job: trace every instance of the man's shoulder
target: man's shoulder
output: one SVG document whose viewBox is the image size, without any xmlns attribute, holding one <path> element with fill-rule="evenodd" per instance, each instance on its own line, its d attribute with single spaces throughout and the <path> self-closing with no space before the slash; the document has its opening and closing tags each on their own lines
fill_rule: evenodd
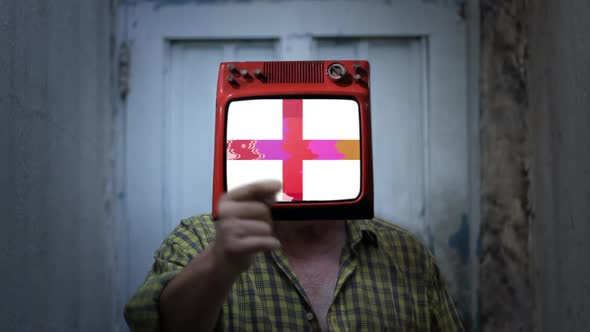
<svg viewBox="0 0 590 332">
<path fill-rule="evenodd" d="M 200 214 L 181 220 L 180 224 L 177 227 L 177 229 L 187 229 L 198 236 L 202 238 L 213 238 L 215 231 L 214 219 L 211 214 Z"/>
<path fill-rule="evenodd" d="M 376 217 L 368 221 L 371 225 L 375 233 L 380 239 L 382 238 L 392 240 L 393 243 L 407 246 L 412 247 L 417 249 L 426 250 L 424 243 L 413 233 L 407 229 L 403 227 Z"/>
<path fill-rule="evenodd" d="M 384 253 L 389 255 L 393 255 L 394 260 L 398 262 L 410 262 L 425 266 L 429 264 L 434 258 L 426 245 L 420 238 L 410 231 L 400 226 L 376 217 L 367 221 L 371 226 L 378 240 L 378 244 Z"/>
<path fill-rule="evenodd" d="M 181 221 L 168 236 L 165 242 L 171 242 L 180 246 L 191 253 L 195 251 L 200 252 L 214 239 L 215 231 L 214 221 L 211 214 L 200 214 L 202 215 L 197 215 L 181 220 Z"/>
<path fill-rule="evenodd" d="M 383 232 L 390 232 L 397 236 L 409 236 L 414 237 L 412 233 L 408 230 L 398 225 L 384 220 L 378 217 L 374 217 L 374 218 L 367 221 L 374 227 L 376 231 Z"/>
<path fill-rule="evenodd" d="M 182 220 L 181 219 L 180 226 L 191 228 L 200 231 L 214 229 L 214 220 L 211 214 L 202 214 L 198 215 L 192 216 Z"/>
</svg>

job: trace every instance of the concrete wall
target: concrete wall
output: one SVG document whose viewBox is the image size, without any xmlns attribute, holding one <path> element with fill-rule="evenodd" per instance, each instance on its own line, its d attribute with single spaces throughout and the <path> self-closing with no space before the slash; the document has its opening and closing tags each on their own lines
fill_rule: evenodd
<svg viewBox="0 0 590 332">
<path fill-rule="evenodd" d="M 110 104 L 112 14 L 109 1 L 97 0 L 88 1 L 0 0 L 0 287 L 2 298 L 0 313 L 0 331 L 110 331 L 114 313 L 114 253 L 111 182 L 112 108 Z"/>
<path fill-rule="evenodd" d="M 532 147 L 532 176 L 531 199 L 533 207 L 531 223 L 531 234 L 532 282 L 534 286 L 535 304 L 535 331 L 588 331 L 590 324 L 590 34 L 590 20 L 590 2 L 582 0 L 566 0 L 562 1 L 539 0 L 530 2 L 529 41 L 530 45 L 529 82 L 531 140 L 535 143 Z"/>
<path fill-rule="evenodd" d="M 481 330 L 486 331 L 583 331 L 590 326 L 590 165 L 590 89 L 590 49 L 589 24 L 590 3 L 586 1 L 481 0 L 481 52 L 482 224 L 481 228 L 482 252 L 480 269 L 481 299 Z"/>
<path fill-rule="evenodd" d="M 528 193 L 529 173 L 529 148 L 530 142 L 527 132 L 528 100 L 526 85 L 526 0 L 482 0 L 480 4 L 481 12 L 481 57 L 480 72 L 481 102 L 481 240 L 480 275 L 480 307 L 481 331 L 530 331 L 532 326 L 532 305 L 529 272 L 529 253 L 528 249 L 529 213 Z"/>
</svg>

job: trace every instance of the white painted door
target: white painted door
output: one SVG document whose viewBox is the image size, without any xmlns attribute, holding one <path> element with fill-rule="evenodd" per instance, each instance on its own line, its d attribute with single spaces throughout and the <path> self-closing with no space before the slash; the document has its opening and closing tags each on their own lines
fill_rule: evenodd
<svg viewBox="0 0 590 332">
<path fill-rule="evenodd" d="M 460 301 L 468 305 L 469 297 L 457 280 L 466 277 L 469 265 L 462 261 L 463 254 L 448 246 L 468 211 L 468 156 L 465 41 L 464 23 L 452 11 L 418 2 L 402 1 L 393 3 L 352 1 L 296 2 L 274 3 L 263 2 L 157 6 L 149 1 L 126 7 L 127 37 L 132 46 L 131 92 L 126 103 L 125 148 L 125 215 L 122 239 L 122 299 L 126 300 L 142 281 L 150 267 L 154 250 L 181 219 L 211 210 L 214 110 L 218 64 L 223 61 L 341 59 L 368 59 L 371 64 L 371 85 L 376 215 L 407 228 L 419 236 L 434 250 L 444 273 Z"/>
</svg>

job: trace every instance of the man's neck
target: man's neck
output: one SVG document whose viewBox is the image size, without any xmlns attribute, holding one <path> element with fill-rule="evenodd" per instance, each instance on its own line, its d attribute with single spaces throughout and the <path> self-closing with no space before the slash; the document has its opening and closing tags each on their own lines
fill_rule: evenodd
<svg viewBox="0 0 590 332">
<path fill-rule="evenodd" d="M 322 220 L 312 221 L 307 220 L 303 221 L 275 221 L 275 233 L 282 245 L 282 247 L 289 257 L 296 259 L 310 259 L 332 254 L 335 250 L 339 253 L 346 241 L 346 228 L 344 220 Z"/>
</svg>

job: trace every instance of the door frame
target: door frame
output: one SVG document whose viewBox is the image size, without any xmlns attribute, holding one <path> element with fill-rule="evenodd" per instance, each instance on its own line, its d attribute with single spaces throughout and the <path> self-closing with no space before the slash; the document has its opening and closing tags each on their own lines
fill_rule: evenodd
<svg viewBox="0 0 590 332">
<path fill-rule="evenodd" d="M 278 40 L 278 56 L 283 59 L 311 60 L 312 55 L 311 46 L 316 38 L 420 38 L 426 42 L 425 99 L 423 113 L 425 135 L 424 139 L 425 223 L 432 224 L 449 215 L 467 217 L 470 225 L 470 262 L 472 269 L 472 299 L 471 308 L 472 322 L 476 322 L 478 273 L 478 260 L 475 254 L 479 235 L 479 113 L 478 86 L 479 40 L 476 36 L 479 30 L 479 1 L 475 0 L 467 3 L 468 20 L 464 20 L 452 9 L 420 2 L 308 2 L 193 4 L 163 6 L 148 2 L 120 4 L 118 12 L 116 54 L 121 55 L 122 45 L 129 45 L 132 54 L 130 68 L 131 86 L 128 98 L 115 101 L 115 142 L 114 146 L 115 180 L 118 197 L 116 212 L 118 243 L 121 252 L 129 253 L 130 218 L 143 218 L 131 215 L 126 207 L 133 198 L 133 190 L 136 174 L 127 170 L 128 160 L 141 159 L 143 151 L 129 151 L 128 125 L 140 118 L 155 126 L 162 120 L 158 110 L 166 108 L 165 92 L 167 61 L 171 41 L 190 40 Z M 115 310 L 120 312 L 132 291 L 130 287 L 129 254 L 120 254 L 117 258 L 117 270 L 119 281 Z M 465 110 L 464 122 L 440 129 L 432 124 L 443 122 L 450 111 L 458 108 Z M 142 200 L 148 204 L 158 204 L 165 201 L 165 188 L 154 188 L 143 194 Z M 271 29 L 234 23 L 259 17 L 266 20 Z M 192 24 L 187 22 L 207 22 L 213 17 L 224 17 L 225 24 L 210 29 L 206 23 Z M 445 187 L 445 183 L 462 183 L 460 192 L 451 193 L 436 190 Z M 150 174 L 162 178 L 166 176 L 163 165 L 151 165 Z M 328 15 L 340 18 L 334 25 L 321 19 Z M 445 202 L 451 194 L 457 199 L 451 208 Z M 285 16 L 269 15 L 279 10 L 296 15 Z M 114 77 L 121 77 L 121 68 L 118 63 L 114 71 Z M 453 160 L 453 153 L 466 156 L 465 160 Z M 118 330 L 127 330 L 122 318 L 118 323 Z M 456 165 L 442 170 L 431 165 Z M 357 22 L 354 29 L 345 23 L 352 20 Z M 115 91 L 118 96 L 120 80 L 116 79 L 117 83 Z M 157 146 L 156 137 L 146 138 Z M 456 65 L 449 65 L 448 58 L 453 58 Z M 159 229 L 160 235 L 164 236 L 168 230 Z M 292 33 L 292 31 L 314 31 L 307 33 Z M 142 91 L 142 99 L 133 91 Z M 160 155 L 164 151 L 151 151 Z M 129 112 L 141 109 L 140 113 Z M 466 38 L 456 38 L 457 34 Z"/>
</svg>

